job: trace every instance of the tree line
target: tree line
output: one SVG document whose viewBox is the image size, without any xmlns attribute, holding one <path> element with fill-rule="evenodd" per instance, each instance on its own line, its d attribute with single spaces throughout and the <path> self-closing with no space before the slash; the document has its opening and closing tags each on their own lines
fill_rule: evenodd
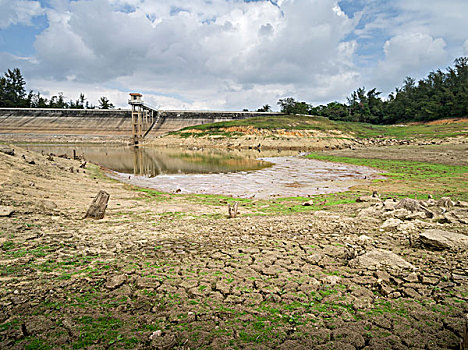
<svg viewBox="0 0 468 350">
<path fill-rule="evenodd" d="M 346 103 L 331 102 L 326 105 L 313 106 L 305 102 L 300 102 L 291 97 L 278 100 L 281 112 L 289 114 L 306 114 L 323 116 L 333 120 L 363 122 L 378 124 L 392 124 L 400 122 L 417 121 L 429 121 L 439 119 L 455 117 L 466 117 L 468 113 L 468 57 L 459 57 L 454 62 L 454 67 L 449 67 L 445 72 L 440 70 L 433 71 L 425 78 L 417 81 L 409 76 L 405 79 L 402 86 L 397 88 L 385 100 L 380 97 L 381 93 L 375 88 L 368 91 L 363 87 L 356 90 L 348 97 Z M 257 111 L 271 111 L 270 105 L 265 105 Z"/>
<path fill-rule="evenodd" d="M 19 68 L 15 68 L 12 70 L 8 69 L 0 79 L 0 107 L 29 108 L 49 108 L 72 109 L 92 109 L 96 108 L 105 109 L 111 109 L 115 107 L 105 95 L 99 99 L 97 107 L 89 103 L 82 92 L 77 100 L 70 99 L 67 102 L 62 92 L 60 92 L 49 99 L 44 97 L 38 92 L 31 90 L 27 92 L 25 87 L 26 83 Z"/>
</svg>

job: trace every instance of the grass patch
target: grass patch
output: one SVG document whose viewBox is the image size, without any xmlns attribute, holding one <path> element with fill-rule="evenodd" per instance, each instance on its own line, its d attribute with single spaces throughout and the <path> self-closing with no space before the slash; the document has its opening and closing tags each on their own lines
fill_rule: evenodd
<svg viewBox="0 0 468 350">
<path fill-rule="evenodd" d="M 429 163 L 416 161 L 394 160 L 357 158 L 333 156 L 319 153 L 312 153 L 307 156 L 308 158 L 370 167 L 383 170 L 383 175 L 388 177 L 391 181 L 383 181 L 379 180 L 374 182 L 373 187 L 382 189 L 382 192 L 394 196 L 405 196 L 412 194 L 427 195 L 428 193 L 432 194 L 436 197 L 447 196 L 451 196 L 463 200 L 468 199 L 468 194 L 466 190 L 468 166 L 459 166 Z M 398 188 L 398 192 L 393 190 Z"/>
</svg>

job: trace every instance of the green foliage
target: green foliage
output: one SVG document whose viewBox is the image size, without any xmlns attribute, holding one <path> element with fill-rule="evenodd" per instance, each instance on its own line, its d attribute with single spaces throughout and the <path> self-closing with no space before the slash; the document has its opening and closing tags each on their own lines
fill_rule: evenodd
<svg viewBox="0 0 468 350">
<path fill-rule="evenodd" d="M 27 108 L 55 108 L 66 109 L 70 108 L 77 109 L 92 109 L 95 107 L 86 100 L 85 96 L 82 92 L 76 101 L 70 100 L 67 102 L 62 92 L 60 92 L 56 95 L 52 96 L 49 101 L 47 98 L 43 98 L 39 92 L 30 91 L 27 95 L 25 88 L 26 83 L 19 68 L 15 68 L 12 70 L 8 69 L 5 73 L 3 77 L 0 77 L 0 107 Z M 113 105 L 104 97 L 103 97 L 106 101 L 103 108 L 113 108 Z"/>
<path fill-rule="evenodd" d="M 363 87 L 356 90 L 348 97 L 346 105 L 336 102 L 309 108 L 310 114 L 320 115 L 335 120 L 361 122 L 376 124 L 391 124 L 410 121 L 430 121 L 438 119 L 457 117 L 466 117 L 468 113 L 468 57 L 460 57 L 455 60 L 454 67 L 448 67 L 445 73 L 440 70 L 429 73 L 427 77 L 417 81 L 410 77 L 406 77 L 401 88 L 396 88 L 394 93 L 390 94 L 387 100 L 383 101 L 380 97 L 381 93 L 374 88 L 368 91 Z M 289 108 L 293 108 L 297 102 L 292 97 L 278 102 L 281 106 L 285 105 Z"/>
<path fill-rule="evenodd" d="M 277 104 L 280 106 L 282 112 L 290 115 L 295 114 L 310 114 L 309 111 L 311 106 L 305 102 L 300 102 L 291 97 L 287 97 L 289 98 L 280 99 Z"/>
<path fill-rule="evenodd" d="M 25 85 L 26 83 L 18 67 L 12 70 L 8 69 L 8 70 L 4 75 L 4 77 L 0 77 L 0 107 L 27 107 L 25 98 L 26 94 Z"/>
<path fill-rule="evenodd" d="M 113 109 L 114 107 L 114 106 L 109 100 L 107 97 L 104 96 L 100 98 L 98 102 L 99 102 L 99 108 L 102 109 Z"/>
<path fill-rule="evenodd" d="M 257 109 L 257 112 L 271 112 L 272 110 L 270 105 L 267 104 L 261 107 L 262 108 Z"/>
</svg>

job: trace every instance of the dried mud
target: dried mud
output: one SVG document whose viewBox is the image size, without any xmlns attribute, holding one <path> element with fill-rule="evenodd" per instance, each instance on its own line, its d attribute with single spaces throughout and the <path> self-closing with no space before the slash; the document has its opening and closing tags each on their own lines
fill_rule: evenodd
<svg viewBox="0 0 468 350">
<path fill-rule="evenodd" d="M 240 207 L 240 217 L 228 220 L 225 204 L 214 205 L 201 199 L 163 194 L 151 195 L 122 184 L 103 179 L 88 165 L 86 169 L 79 168 L 80 162 L 57 158 L 49 161 L 47 157 L 15 148 L 15 156 L 0 153 L 0 204 L 15 211 L 9 216 L 0 217 L 0 348 L 17 349 L 81 348 L 236 349 L 457 349 L 463 332 L 463 315 L 468 312 L 468 250 L 431 250 L 419 241 L 418 234 L 425 229 L 436 228 L 467 235 L 466 224 L 459 221 L 437 221 L 423 217 L 406 217 L 389 223 L 377 199 L 364 198 L 362 202 L 295 214 L 270 216 L 248 216 L 250 210 Z M 106 190 L 111 196 L 105 219 L 98 221 L 81 219 L 97 190 Z M 369 264 L 370 254 L 383 251 L 395 254 L 406 263 Z"/>
</svg>

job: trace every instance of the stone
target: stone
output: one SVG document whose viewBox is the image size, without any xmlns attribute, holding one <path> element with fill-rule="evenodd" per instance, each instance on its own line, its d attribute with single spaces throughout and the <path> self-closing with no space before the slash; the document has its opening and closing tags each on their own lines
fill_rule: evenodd
<svg viewBox="0 0 468 350">
<path fill-rule="evenodd" d="M 393 218 L 389 218 L 391 219 L 387 219 L 381 226 L 382 229 L 387 230 L 391 230 L 396 228 L 401 224 L 404 222 L 399 219 Z"/>
<path fill-rule="evenodd" d="M 380 210 L 374 207 L 371 207 L 363 209 L 358 213 L 358 217 L 376 217 L 380 215 Z"/>
<path fill-rule="evenodd" d="M 385 267 L 392 269 L 409 269 L 413 270 L 416 268 L 411 264 L 398 255 L 390 251 L 382 249 L 374 249 L 350 261 L 349 263 L 351 267 L 360 268 L 358 267 L 376 270 L 380 268 Z"/>
<path fill-rule="evenodd" d="M 14 212 L 14 211 L 13 207 L 7 206 L 0 206 L 0 217 L 7 217 L 11 216 Z"/>
<path fill-rule="evenodd" d="M 452 208 L 455 204 L 449 197 L 442 197 L 442 198 L 438 200 L 436 205 L 440 207 L 448 208 Z"/>
<path fill-rule="evenodd" d="M 116 276 L 109 277 L 106 283 L 106 288 L 110 289 L 114 289 L 124 284 L 126 280 L 126 275 L 116 275 Z"/>
<path fill-rule="evenodd" d="M 15 152 L 13 148 L 7 146 L 1 145 L 0 146 L 0 152 L 8 155 L 13 156 L 15 155 Z"/>
<path fill-rule="evenodd" d="M 450 212 L 460 223 L 464 224 L 468 224 L 468 210 L 466 209 L 457 209 Z"/>
<path fill-rule="evenodd" d="M 309 200 L 309 201 L 303 203 L 302 206 L 312 206 L 314 204 L 313 200 Z"/>
<path fill-rule="evenodd" d="M 403 208 L 399 208 L 401 209 L 392 210 L 384 213 L 383 212 L 382 219 L 386 220 L 390 218 L 395 218 L 403 220 L 407 218 L 407 217 L 411 215 L 411 212 Z"/>
<path fill-rule="evenodd" d="M 403 198 L 395 207 L 395 209 L 399 209 L 402 208 L 412 212 L 417 211 L 421 211 L 421 205 L 419 200 L 408 198 Z"/>
<path fill-rule="evenodd" d="M 468 249 L 468 236 L 466 235 L 451 232 L 437 229 L 430 229 L 421 233 L 419 237 L 422 243 L 426 246 L 441 250 L 446 249 L 452 250 L 459 249 Z"/>
</svg>

